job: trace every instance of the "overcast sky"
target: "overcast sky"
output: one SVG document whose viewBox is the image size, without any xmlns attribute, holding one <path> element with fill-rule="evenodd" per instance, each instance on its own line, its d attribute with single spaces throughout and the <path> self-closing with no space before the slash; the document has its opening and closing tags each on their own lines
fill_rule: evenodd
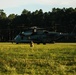
<svg viewBox="0 0 76 75">
<path fill-rule="evenodd" d="M 56 8 L 63 8 L 63 7 L 67 8 L 71 7 L 76 8 L 76 0 L 0 0 L 0 9 L 3 9 L 6 14 L 8 15 L 13 13 L 16 14 L 21 14 L 22 10 L 25 9 L 30 10 L 28 11 L 33 11 L 41 9 L 45 12 L 46 11 L 47 12 L 53 10 L 51 9 L 55 7 Z"/>
</svg>

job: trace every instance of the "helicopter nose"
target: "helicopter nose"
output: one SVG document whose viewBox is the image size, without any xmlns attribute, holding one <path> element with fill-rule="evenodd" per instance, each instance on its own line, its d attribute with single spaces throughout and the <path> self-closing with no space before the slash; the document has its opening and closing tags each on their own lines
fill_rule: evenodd
<svg viewBox="0 0 76 75">
<path fill-rule="evenodd" d="M 17 38 L 15 36 L 14 40 L 15 42 Z"/>
<path fill-rule="evenodd" d="M 14 39 L 14 41 L 16 41 L 18 37 L 18 34 Z"/>
</svg>

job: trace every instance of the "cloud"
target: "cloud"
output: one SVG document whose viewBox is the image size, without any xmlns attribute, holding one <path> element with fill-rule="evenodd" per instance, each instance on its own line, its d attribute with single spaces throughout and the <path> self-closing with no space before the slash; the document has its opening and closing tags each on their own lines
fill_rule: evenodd
<svg viewBox="0 0 76 75">
<path fill-rule="evenodd" d="M 17 0 L 1 0 L 0 3 L 0 8 L 6 8 L 17 7 L 21 5 L 22 5 L 24 0 L 21 1 Z"/>
<path fill-rule="evenodd" d="M 29 5 L 35 5 L 33 4 L 37 5 L 35 4 L 40 5 L 49 5 L 54 7 L 58 7 L 56 6 L 61 7 L 59 6 L 68 7 L 76 7 L 76 0 L 0 0 L 0 9 L 8 8 L 17 7 L 21 7 L 19 6 L 26 5 L 24 6 Z"/>
<path fill-rule="evenodd" d="M 71 7 L 76 7 L 76 0 L 59 0 L 57 3 L 58 6 Z M 56 5 L 56 2 L 55 3 Z"/>
</svg>

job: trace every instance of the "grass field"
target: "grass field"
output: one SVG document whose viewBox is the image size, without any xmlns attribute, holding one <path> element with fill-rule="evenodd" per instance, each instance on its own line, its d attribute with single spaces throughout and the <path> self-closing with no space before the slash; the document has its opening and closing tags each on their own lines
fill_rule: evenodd
<svg viewBox="0 0 76 75">
<path fill-rule="evenodd" d="M 64 43 L 48 44 L 45 45 L 41 44 L 39 45 L 35 44 L 33 48 L 28 45 L 30 44 L 18 44 L 4 43 L 0 43 L 0 75 L 76 75 L 76 43 Z"/>
</svg>

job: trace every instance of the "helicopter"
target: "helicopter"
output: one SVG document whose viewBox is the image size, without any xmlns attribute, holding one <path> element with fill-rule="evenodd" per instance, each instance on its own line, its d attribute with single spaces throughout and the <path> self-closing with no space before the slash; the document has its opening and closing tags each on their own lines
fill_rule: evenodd
<svg viewBox="0 0 76 75">
<path fill-rule="evenodd" d="M 28 30 L 24 32 L 20 32 L 14 39 L 14 42 L 16 42 L 16 44 L 21 43 L 31 43 L 31 41 L 38 44 L 43 43 L 43 44 L 50 43 L 55 43 L 55 41 L 60 39 L 61 38 L 65 36 L 76 36 L 73 34 L 66 33 L 52 32 L 48 31 L 42 28 L 39 28 L 35 26 L 32 27 L 28 29 Z"/>
</svg>

